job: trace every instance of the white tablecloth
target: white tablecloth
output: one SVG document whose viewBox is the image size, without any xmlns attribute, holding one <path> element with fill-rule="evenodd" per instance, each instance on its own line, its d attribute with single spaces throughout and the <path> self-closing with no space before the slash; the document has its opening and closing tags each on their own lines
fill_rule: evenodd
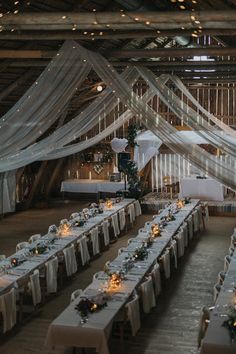
<svg viewBox="0 0 236 354">
<path fill-rule="evenodd" d="M 137 261 L 134 266 L 126 273 L 125 279 L 122 283 L 117 292 L 114 292 L 110 300 L 107 301 L 108 306 L 101 310 L 88 316 L 88 321 L 84 324 L 80 323 L 80 315 L 75 309 L 75 305 L 79 303 L 80 298 L 76 299 L 74 303 L 70 304 L 50 325 L 47 333 L 46 342 L 47 346 L 56 346 L 95 347 L 98 354 L 109 354 L 109 349 L 107 343 L 111 328 L 112 322 L 119 309 L 123 306 L 134 290 L 149 271 L 168 244 L 173 236 L 187 217 L 191 214 L 193 210 L 199 202 L 198 200 L 192 200 L 192 202 L 184 207 L 179 213 L 175 214 L 176 219 L 168 224 L 162 232 L 162 237 L 156 238 L 153 243 L 152 247 L 146 259 L 142 261 Z M 145 226 L 147 233 L 143 232 L 133 239 L 120 255 L 109 264 L 109 269 L 115 272 L 122 268 L 123 262 L 127 256 L 131 254 L 139 246 L 141 246 L 151 228 L 152 223 L 160 222 L 162 216 L 168 215 L 168 208 Z M 106 287 L 108 278 L 106 274 L 101 272 L 98 279 L 93 279 L 93 281 L 84 291 L 82 295 L 84 297 L 98 294 L 102 288 Z"/>
<path fill-rule="evenodd" d="M 21 283 L 23 279 L 35 270 L 39 268 L 54 256 L 61 252 L 72 243 L 76 243 L 83 235 L 87 234 L 94 228 L 102 223 L 106 219 L 110 218 L 114 214 L 118 213 L 120 209 L 126 208 L 129 204 L 134 202 L 134 199 L 123 199 L 121 202 L 113 204 L 112 208 L 108 210 L 104 210 L 104 213 L 92 217 L 87 221 L 83 227 L 77 227 L 73 228 L 68 236 L 61 237 L 56 240 L 53 244 L 50 243 L 54 235 L 50 234 L 43 235 L 40 240 L 48 243 L 48 249 L 45 253 L 32 256 L 27 248 L 19 251 L 5 259 L 0 262 L 0 295 L 8 289 L 18 283 Z M 1 267 L 6 265 L 10 265 L 11 259 L 16 257 L 19 258 L 22 254 L 22 258 L 28 259 L 18 266 L 14 268 L 8 269 L 8 273 L 1 273 Z M 36 241 L 30 245 L 32 246 L 36 245 L 38 241 Z"/>
<path fill-rule="evenodd" d="M 200 198 L 198 199 L 205 200 L 209 200 L 222 201 L 224 200 L 223 185 L 213 179 L 210 178 L 202 179 L 193 178 L 189 177 L 190 178 L 185 177 L 187 178 L 182 178 L 180 181 L 180 198 L 185 197 Z"/>
<path fill-rule="evenodd" d="M 63 181 L 62 180 L 61 187 L 61 192 L 65 192 L 84 193 L 95 193 L 102 192 L 115 193 L 119 190 L 124 190 L 125 186 L 124 181 L 120 182 L 111 182 L 107 180 L 103 180 L 75 179 L 71 179 Z"/>
</svg>

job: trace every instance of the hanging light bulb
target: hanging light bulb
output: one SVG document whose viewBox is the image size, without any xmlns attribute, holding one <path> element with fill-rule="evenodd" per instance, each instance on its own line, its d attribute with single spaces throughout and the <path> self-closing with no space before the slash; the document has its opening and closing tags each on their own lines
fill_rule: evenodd
<svg viewBox="0 0 236 354">
<path fill-rule="evenodd" d="M 103 89 L 102 85 L 98 85 L 97 88 L 96 88 L 98 92 L 101 92 Z"/>
</svg>

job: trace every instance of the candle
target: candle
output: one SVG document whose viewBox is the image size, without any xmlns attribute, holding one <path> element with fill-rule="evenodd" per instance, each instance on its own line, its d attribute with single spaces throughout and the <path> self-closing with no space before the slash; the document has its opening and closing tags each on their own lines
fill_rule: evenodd
<svg viewBox="0 0 236 354">
<path fill-rule="evenodd" d="M 77 180 L 79 177 L 79 173 L 77 169 L 76 174 Z"/>
<path fill-rule="evenodd" d="M 70 169 L 68 169 L 68 176 L 70 179 Z"/>
<path fill-rule="evenodd" d="M 91 181 L 92 178 L 92 174 L 90 170 L 89 172 L 89 178 Z"/>
</svg>

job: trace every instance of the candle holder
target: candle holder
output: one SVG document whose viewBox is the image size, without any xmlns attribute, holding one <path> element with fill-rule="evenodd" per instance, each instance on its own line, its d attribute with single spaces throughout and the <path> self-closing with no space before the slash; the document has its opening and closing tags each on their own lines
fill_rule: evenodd
<svg viewBox="0 0 236 354">
<path fill-rule="evenodd" d="M 112 200 L 108 199 L 105 203 L 106 208 L 108 209 L 112 209 L 113 205 L 113 204 Z"/>
<path fill-rule="evenodd" d="M 161 232 L 160 227 L 158 223 L 154 223 L 156 224 L 152 224 L 151 227 L 151 234 L 153 238 L 159 237 L 161 236 Z"/>
</svg>

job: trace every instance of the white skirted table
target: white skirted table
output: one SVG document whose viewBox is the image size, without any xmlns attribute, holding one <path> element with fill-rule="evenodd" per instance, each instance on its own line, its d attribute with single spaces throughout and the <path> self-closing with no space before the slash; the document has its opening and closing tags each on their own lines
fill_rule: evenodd
<svg viewBox="0 0 236 354">
<path fill-rule="evenodd" d="M 223 201 L 224 199 L 224 192 L 223 185 L 221 184 L 217 181 L 211 178 L 203 178 L 205 179 L 197 178 L 188 177 L 180 179 L 180 198 L 185 197 L 198 198 L 201 200 L 206 200 Z"/>
<path fill-rule="evenodd" d="M 104 272 L 99 272 L 99 276 L 93 279 L 92 283 L 83 291 L 82 295 L 67 307 L 49 326 L 45 344 L 52 347 L 56 346 L 83 347 L 85 348 L 94 347 L 99 354 L 109 354 L 108 341 L 113 321 L 118 311 L 127 301 L 133 292 L 140 284 L 147 273 L 155 263 L 158 257 L 160 257 L 173 236 L 183 223 L 188 216 L 194 211 L 200 201 L 192 199 L 192 202 L 184 207 L 176 216 L 175 221 L 169 222 L 164 231 L 162 237 L 156 238 L 150 251 L 146 259 L 137 261 L 134 267 L 128 271 L 118 290 L 113 292 L 110 299 L 107 302 L 107 307 L 88 316 L 88 321 L 83 323 L 79 314 L 75 307 L 82 298 L 97 296 L 102 290 L 106 289 L 108 277 Z M 138 245 L 142 245 L 144 241 L 147 237 L 147 233 L 150 231 L 152 223 L 160 222 L 161 218 L 169 213 L 167 208 L 151 222 L 146 223 L 145 231 L 135 237 L 117 258 L 110 262 L 109 269 L 116 272 L 122 267 L 125 258 L 135 250 Z"/>
<path fill-rule="evenodd" d="M 124 190 L 125 188 L 125 183 L 124 181 L 118 182 L 111 182 L 107 180 L 100 180 L 80 179 L 69 179 L 61 182 L 61 192 L 80 193 L 94 193 L 96 194 L 101 192 L 108 193 L 115 193 L 120 190 Z"/>
<path fill-rule="evenodd" d="M 105 210 L 102 214 L 98 214 L 87 221 L 84 226 L 72 228 L 68 235 L 63 237 L 59 237 L 51 243 L 54 237 L 54 235 L 47 233 L 39 239 L 48 245 L 48 250 L 42 254 L 33 255 L 28 248 L 24 248 L 13 254 L 0 262 L 0 295 L 12 287 L 16 286 L 19 284 L 36 269 L 41 268 L 46 262 L 59 254 L 68 246 L 75 243 L 97 226 L 102 224 L 103 221 L 111 217 L 123 209 L 136 201 L 133 199 L 124 199 L 118 203 L 115 203 L 111 209 Z M 25 259 L 23 263 L 16 267 L 7 269 L 7 273 L 2 270 L 5 266 L 10 267 L 11 259 L 16 258 L 21 258 Z M 31 243 L 32 247 L 37 245 L 38 241 Z"/>
</svg>

